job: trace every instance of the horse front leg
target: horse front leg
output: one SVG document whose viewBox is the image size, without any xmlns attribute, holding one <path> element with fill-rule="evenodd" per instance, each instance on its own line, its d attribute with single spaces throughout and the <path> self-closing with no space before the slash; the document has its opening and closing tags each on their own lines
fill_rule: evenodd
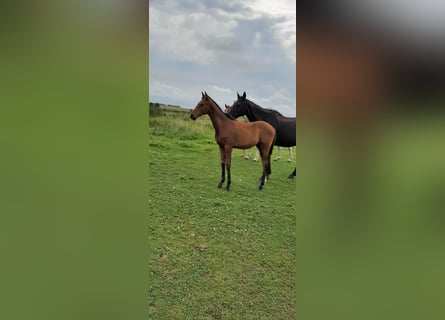
<svg viewBox="0 0 445 320">
<path fill-rule="evenodd" d="M 221 179 L 217 186 L 217 188 L 221 188 L 223 184 L 225 181 L 225 158 L 224 149 L 220 147 L 221 165 Z"/>
<path fill-rule="evenodd" d="M 221 163 L 221 179 L 217 186 L 217 188 L 221 188 L 223 184 L 225 181 L 225 164 L 223 163 Z"/>
<path fill-rule="evenodd" d="M 275 157 L 274 161 L 277 161 L 281 159 L 281 147 L 278 147 L 278 152 L 276 158 Z"/>
<path fill-rule="evenodd" d="M 257 147 L 256 150 L 255 156 L 253 160 L 253 161 L 257 162 L 258 160 L 259 155 L 259 151 Z"/>
<path fill-rule="evenodd" d="M 251 147 L 246 153 L 245 157 L 243 158 L 246 160 L 250 159 L 251 155 Z M 243 154 L 245 150 L 246 149 L 243 149 Z"/>
<path fill-rule="evenodd" d="M 231 154 L 232 152 L 232 148 L 228 147 L 230 148 L 226 148 L 225 152 L 226 156 L 226 162 L 227 176 L 227 180 L 226 191 L 229 191 L 231 182 L 231 157 L 227 157 L 227 154 Z"/>
</svg>

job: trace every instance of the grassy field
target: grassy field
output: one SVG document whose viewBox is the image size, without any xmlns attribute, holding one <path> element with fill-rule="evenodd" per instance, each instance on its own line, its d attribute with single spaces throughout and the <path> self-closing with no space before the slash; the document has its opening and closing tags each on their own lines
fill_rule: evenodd
<svg viewBox="0 0 445 320">
<path fill-rule="evenodd" d="M 295 319 L 296 240 L 295 235 L 295 181 L 286 179 L 296 164 L 286 162 L 288 150 L 283 150 L 282 160 L 272 162 L 272 174 L 262 191 L 257 191 L 258 181 L 262 171 L 261 164 L 240 158 L 241 150 L 235 150 L 232 162 L 232 184 L 229 192 L 216 187 L 220 177 L 219 150 L 214 139 L 214 132 L 208 117 L 204 116 L 193 122 L 189 119 L 189 113 L 186 109 L 165 108 L 151 114 L 149 125 L 149 212 L 149 313 L 150 319 Z"/>
</svg>

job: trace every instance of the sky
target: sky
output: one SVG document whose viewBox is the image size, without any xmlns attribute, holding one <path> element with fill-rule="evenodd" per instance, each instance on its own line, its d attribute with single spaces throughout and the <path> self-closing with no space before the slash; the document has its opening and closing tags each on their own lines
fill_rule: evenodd
<svg viewBox="0 0 445 320">
<path fill-rule="evenodd" d="M 149 101 L 175 105 L 187 108 L 193 108 L 201 98 L 201 92 L 206 91 L 224 110 L 224 104 L 233 104 L 238 94 L 246 93 L 248 99 L 263 107 L 277 110 L 284 115 L 296 117 L 296 10 L 295 0 L 221 0 L 149 0 Z"/>
</svg>

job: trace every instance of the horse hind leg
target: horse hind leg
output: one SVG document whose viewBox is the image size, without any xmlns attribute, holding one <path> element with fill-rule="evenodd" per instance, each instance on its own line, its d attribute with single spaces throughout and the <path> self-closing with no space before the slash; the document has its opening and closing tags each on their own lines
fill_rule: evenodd
<svg viewBox="0 0 445 320">
<path fill-rule="evenodd" d="M 267 177 L 272 173 L 271 166 L 271 164 L 270 159 L 273 151 L 274 143 L 275 140 L 273 140 L 269 147 L 268 151 L 267 162 L 266 173 L 267 171 Z"/>
<path fill-rule="evenodd" d="M 259 179 L 260 185 L 259 183 L 258 190 L 262 191 L 265 183 L 267 180 L 267 165 L 265 161 L 264 162 L 264 157 L 262 156 L 263 171 L 261 177 Z M 261 151 L 260 152 L 261 154 Z"/>
<path fill-rule="evenodd" d="M 288 177 L 288 179 L 293 179 L 296 175 L 296 169 L 295 167 L 293 171 Z"/>
<path fill-rule="evenodd" d="M 258 190 L 262 191 L 265 184 L 268 178 L 268 176 L 267 171 L 270 170 L 270 165 L 265 164 L 263 160 L 263 172 L 260 178 L 259 179 L 260 185 L 259 183 Z"/>
<path fill-rule="evenodd" d="M 260 183 L 258 187 L 258 190 L 261 191 L 262 191 L 265 183 L 266 182 L 266 178 L 264 174 L 263 174 L 260 179 Z"/>
<path fill-rule="evenodd" d="M 263 144 L 258 144 L 257 146 L 262 159 L 263 170 L 262 175 L 259 180 L 260 182 L 258 189 L 261 191 L 263 188 L 266 181 L 271 172 L 270 163 L 270 159 L 271 151 L 266 149 Z"/>
<path fill-rule="evenodd" d="M 292 147 L 289 147 L 288 149 L 289 151 L 289 153 L 288 160 L 286 161 L 291 162 L 293 158 L 293 154 Z"/>
</svg>

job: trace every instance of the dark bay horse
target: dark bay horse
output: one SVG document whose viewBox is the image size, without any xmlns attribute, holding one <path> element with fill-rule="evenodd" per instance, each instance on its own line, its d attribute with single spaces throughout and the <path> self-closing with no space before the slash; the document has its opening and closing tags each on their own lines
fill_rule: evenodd
<svg viewBox="0 0 445 320">
<path fill-rule="evenodd" d="M 204 92 L 200 100 L 190 114 L 190 119 L 195 120 L 203 114 L 208 114 L 215 130 L 215 139 L 220 148 L 221 162 L 221 179 L 217 188 L 221 188 L 225 180 L 225 167 L 227 170 L 227 181 L 226 190 L 229 190 L 231 182 L 231 158 L 233 148 L 246 149 L 256 145 L 260 152 L 262 160 L 263 170 L 258 189 L 262 190 L 267 178 L 271 173 L 270 158 L 275 140 L 275 129 L 271 125 L 264 121 L 260 121 L 249 123 L 242 122 L 230 117 L 224 113 L 213 99 Z"/>
<path fill-rule="evenodd" d="M 262 121 L 266 121 L 274 127 L 276 131 L 276 140 L 275 145 L 283 147 L 291 147 L 296 146 L 296 117 L 286 117 L 277 111 L 270 109 L 266 109 L 259 106 L 246 98 L 246 93 L 245 91 L 241 97 L 237 92 L 238 99 L 234 103 L 231 108 L 229 115 L 235 118 L 245 115 L 252 122 L 261 120 Z M 292 178 L 296 176 L 296 170 L 295 168 L 288 178 Z"/>
</svg>

